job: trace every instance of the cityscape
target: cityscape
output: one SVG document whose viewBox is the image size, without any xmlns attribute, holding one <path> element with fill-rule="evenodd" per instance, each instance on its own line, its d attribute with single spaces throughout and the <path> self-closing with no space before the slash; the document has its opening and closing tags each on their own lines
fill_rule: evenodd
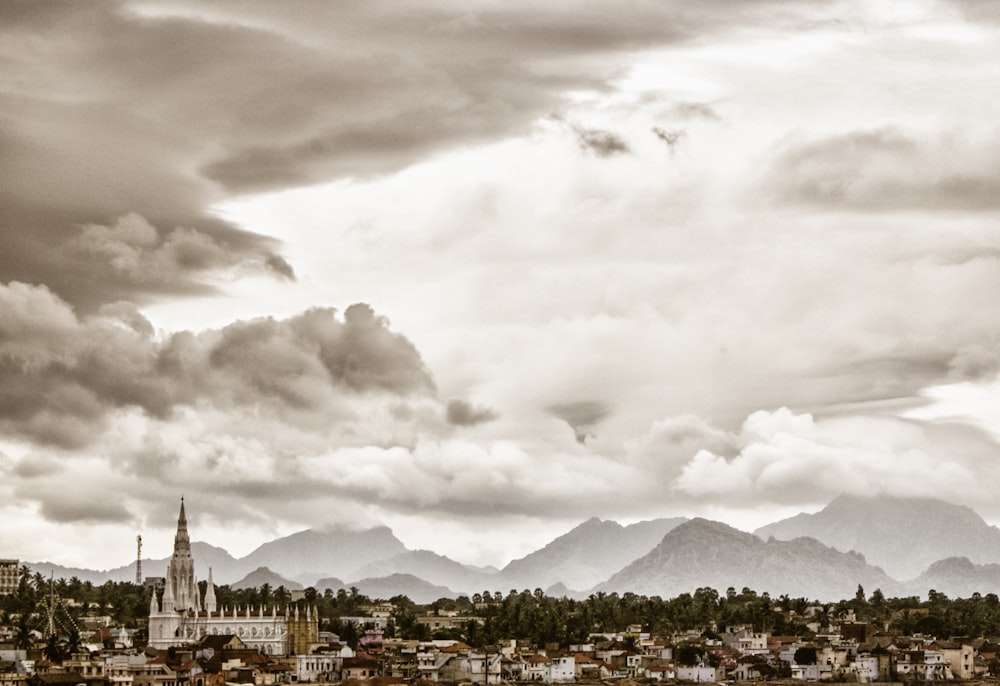
<svg viewBox="0 0 1000 686">
<path fill-rule="evenodd" d="M 215 585 L 212 568 L 198 569 L 182 498 L 172 552 L 162 576 L 142 576 L 142 557 L 135 560 L 135 581 L 94 583 L 76 578 L 55 580 L 13 560 L 0 561 L 0 676 L 11 686 L 66 683 L 176 686 L 233 683 L 343 683 L 354 679 L 379 683 L 583 683 L 723 682 L 776 680 L 868 683 L 990 679 L 1000 676 L 1000 644 L 987 637 L 1000 635 L 1000 599 L 993 591 L 954 598 L 932 587 L 924 594 L 891 597 L 879 586 L 868 594 L 859 582 L 853 595 L 831 600 L 730 586 L 722 590 L 706 585 L 669 597 L 595 589 L 576 598 L 555 594 L 565 585 L 448 595 L 419 603 L 402 591 L 375 597 L 332 580 L 304 588 L 294 582 L 253 585 L 249 581 L 271 571 L 262 567 L 236 584 Z M 907 509 L 947 517 L 947 508 L 962 517 L 967 509 L 920 500 L 893 504 L 897 515 Z M 699 532 L 698 546 L 710 554 L 731 553 L 730 545 Z M 743 562 L 729 554 L 729 579 L 747 578 Z M 677 556 L 685 553 L 668 531 L 653 552 L 665 547 Z M 832 502 L 828 511 L 864 510 L 865 502 Z M 587 547 L 603 545 L 590 522 L 586 523 Z M 570 558 L 564 536 L 552 543 L 563 560 Z M 785 572 L 769 582 L 790 587 L 792 575 Z M 714 576 L 696 559 L 701 579 Z M 793 538 L 814 547 L 823 545 L 812 538 Z M 849 571 L 833 571 L 853 581 Z M 1000 563 L 981 567 L 1000 571 Z M 987 586 L 1000 589 L 1000 579 Z M 977 566 L 963 557 L 965 567 Z"/>
</svg>

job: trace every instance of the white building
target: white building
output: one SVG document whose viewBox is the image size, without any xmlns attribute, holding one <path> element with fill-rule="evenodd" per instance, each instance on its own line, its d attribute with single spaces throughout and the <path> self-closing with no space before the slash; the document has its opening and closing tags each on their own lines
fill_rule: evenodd
<svg viewBox="0 0 1000 686">
<path fill-rule="evenodd" d="M 309 606 L 301 613 L 297 605 L 294 609 L 284 608 L 280 613 L 276 607 L 218 608 L 210 568 L 204 600 L 200 597 L 191 550 L 184 505 L 182 497 L 172 557 L 168 564 L 162 598 L 159 602 L 154 588 L 151 597 L 148 630 L 149 646 L 158 649 L 195 643 L 209 635 L 236 635 L 248 646 L 268 655 L 287 655 L 293 653 L 307 653 L 309 645 L 318 643 L 318 618 Z"/>
<path fill-rule="evenodd" d="M 681 681 L 687 681 L 700 683 L 705 682 L 719 682 L 724 676 L 724 672 L 719 668 L 708 666 L 678 666 L 676 669 L 676 678 Z"/>
</svg>

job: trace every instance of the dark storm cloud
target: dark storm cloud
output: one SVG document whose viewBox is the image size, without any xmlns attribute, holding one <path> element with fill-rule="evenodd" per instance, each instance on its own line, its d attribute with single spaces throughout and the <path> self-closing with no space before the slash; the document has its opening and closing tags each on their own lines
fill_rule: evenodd
<svg viewBox="0 0 1000 686">
<path fill-rule="evenodd" d="M 949 363 L 949 370 L 954 377 L 963 380 L 984 380 L 995 377 L 1000 370 L 1000 351 L 995 347 L 989 347 L 982 345 L 970 345 L 964 347 L 957 352 Z"/>
<path fill-rule="evenodd" d="M 0 282 L 44 283 L 70 302 L 93 309 L 106 302 L 207 291 L 203 273 L 242 265 L 287 279 L 292 274 L 276 243 L 205 215 L 205 208 L 229 192 L 255 191 L 393 171 L 441 150 L 525 131 L 533 120 L 557 107 L 566 89 L 601 88 L 624 67 L 615 54 L 679 41 L 753 21 L 756 9 L 781 7 L 783 3 L 715 1 L 707 6 L 641 1 L 622 11 L 597 2 L 549 3 L 428 3 L 417 10 L 397 3 L 243 3 L 238 7 L 196 2 L 146 6 L 128 2 L 6 2 L 0 8 L 0 57 L 6 76 L 0 83 Z M 116 231 L 123 217 L 138 217 L 156 232 L 139 247 Z M 622 151 L 620 139 L 596 132 L 584 136 L 593 149 L 611 154 Z M 139 250 L 138 264 L 120 253 Z M 157 267 L 146 275 L 141 266 L 151 259 Z"/>
<path fill-rule="evenodd" d="M 465 400 L 459 399 L 455 399 L 448 402 L 446 412 L 448 422 L 453 425 L 460 426 L 473 426 L 493 421 L 498 418 L 498 414 L 493 408 L 481 406 L 476 406 Z"/>
<path fill-rule="evenodd" d="M 34 479 L 53 476 L 59 474 L 62 469 L 62 465 L 56 460 L 48 456 L 41 454 L 32 454 L 18 461 L 11 471 L 12 475 L 25 479 Z"/>
<path fill-rule="evenodd" d="M 622 137 L 612 132 L 604 130 L 574 126 L 573 130 L 577 138 L 578 143 L 582 149 L 591 151 L 600 157 L 609 157 L 630 152 L 629 147 Z"/>
<path fill-rule="evenodd" d="M 274 394 L 294 406 L 315 406 L 319 400 L 312 397 L 316 393 L 324 393 L 330 383 L 357 391 L 380 390 L 398 394 L 433 390 L 433 382 L 416 349 L 406 338 L 390 331 L 386 319 L 377 316 L 367 304 L 355 304 L 345 310 L 342 322 L 334 317 L 335 310 L 317 307 L 289 320 L 259 319 L 229 325 L 216 335 L 200 336 L 202 345 L 207 338 L 210 350 L 205 361 L 212 370 L 250 383 L 248 402 L 257 394 Z"/>
<path fill-rule="evenodd" d="M 90 224 L 82 227 L 78 236 L 67 244 L 67 253 L 78 259 L 105 265 L 118 279 L 120 283 L 141 287 L 146 286 L 166 288 L 192 274 L 228 268 L 236 268 L 290 278 L 294 276 L 290 267 L 280 256 L 263 254 L 251 257 L 229 249 L 225 242 L 192 228 L 178 227 L 167 232 L 157 229 L 142 217 L 134 214 L 119 217 L 112 226 Z"/>
<path fill-rule="evenodd" d="M 573 429 L 578 441 L 583 443 L 595 425 L 608 415 L 609 409 L 606 404 L 596 401 L 577 401 L 568 403 L 551 405 L 546 408 L 548 413 L 564 421 Z"/>
<path fill-rule="evenodd" d="M 118 523 L 132 520 L 132 516 L 128 509 L 120 503 L 108 498 L 95 498 L 88 494 L 71 494 L 63 493 L 57 498 L 42 496 L 37 499 L 41 506 L 40 511 L 43 517 L 49 521 L 59 523 Z"/>
<path fill-rule="evenodd" d="M 1000 166 L 997 162 L 1000 142 L 992 140 L 984 146 L 957 136 L 928 140 L 919 139 L 892 128 L 851 132 L 817 140 L 791 143 L 778 153 L 765 183 L 773 194 L 786 201 L 838 208 L 880 210 L 916 209 L 927 210 L 1000 210 Z"/>
<path fill-rule="evenodd" d="M 388 322 L 363 304 L 351 305 L 339 319 L 333 309 L 317 308 L 285 320 L 266 318 L 238 322 L 221 329 L 198 333 L 178 332 L 162 341 L 155 339 L 147 322 L 128 304 L 118 303 L 80 320 L 69 306 L 45 289 L 16 283 L 0 288 L 0 426 L 13 433 L 64 446 L 82 446 L 95 439 L 108 416 L 115 408 L 139 408 L 152 417 L 168 417 L 178 405 L 197 404 L 220 409 L 273 404 L 278 412 L 324 413 L 344 394 L 386 393 L 395 396 L 434 393 L 433 381 L 413 343 L 388 329 Z"/>
<path fill-rule="evenodd" d="M 671 129 L 669 130 L 658 127 L 653 127 L 652 131 L 657 138 L 666 143 L 672 152 L 680 140 L 685 134 L 685 131 L 681 129 Z"/>
</svg>

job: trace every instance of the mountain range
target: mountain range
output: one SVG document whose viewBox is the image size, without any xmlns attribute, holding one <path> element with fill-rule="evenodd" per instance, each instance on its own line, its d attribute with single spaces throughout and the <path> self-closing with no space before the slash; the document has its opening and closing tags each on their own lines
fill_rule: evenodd
<svg viewBox="0 0 1000 686">
<path fill-rule="evenodd" d="M 853 596 L 859 584 L 870 592 L 879 587 L 885 595 L 924 595 L 930 588 L 951 595 L 1000 593 L 1000 531 L 969 508 L 933 499 L 867 498 L 845 494 L 814 514 L 803 513 L 762 527 L 751 534 L 711 520 L 675 518 L 651 520 L 625 526 L 612 521 L 590 518 L 540 549 L 501 568 L 468 566 L 428 550 L 409 550 L 386 526 L 363 530 L 306 530 L 268 542 L 242 558 L 234 558 L 224 549 L 201 542 L 191 543 L 199 577 L 206 578 L 210 566 L 214 582 L 238 588 L 266 584 L 293 589 L 311 585 L 322 591 L 353 587 L 372 598 L 388 598 L 402 593 L 420 604 L 463 594 L 540 588 L 550 594 L 584 597 L 593 592 L 629 592 L 670 597 L 707 586 L 723 591 L 730 587 L 830 601 Z M 34 572 L 96 583 L 135 580 L 135 563 L 105 571 L 67 568 L 47 563 L 26 563 Z M 167 560 L 142 560 L 144 576 L 163 576 Z"/>
<path fill-rule="evenodd" d="M 871 563 L 881 567 L 889 574 L 901 580 L 915 579 L 933 563 L 948 557 L 965 557 L 975 564 L 1000 563 L 1000 528 L 988 525 L 973 509 L 930 498 L 876 498 L 842 494 L 816 514 L 802 514 L 759 528 L 755 532 L 759 537 L 786 540 L 807 535 L 842 551 L 856 550 L 863 553 Z"/>
</svg>

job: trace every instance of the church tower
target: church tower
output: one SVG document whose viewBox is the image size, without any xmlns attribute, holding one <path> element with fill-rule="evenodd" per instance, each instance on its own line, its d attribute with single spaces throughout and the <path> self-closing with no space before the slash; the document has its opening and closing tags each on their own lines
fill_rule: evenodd
<svg viewBox="0 0 1000 686">
<path fill-rule="evenodd" d="M 192 611 L 196 613 L 200 610 L 200 596 L 194 572 L 194 562 L 192 557 L 184 505 L 184 501 L 182 496 L 181 501 L 177 530 L 175 537 L 173 554 L 167 568 L 165 590 L 163 602 L 163 611 L 175 610 L 181 612 Z M 168 598 L 172 601 L 172 605 L 168 605 Z"/>
<path fill-rule="evenodd" d="M 183 497 L 182 497 L 174 544 L 173 555 L 168 562 L 162 598 L 158 604 L 155 589 L 151 597 L 148 625 L 149 646 L 161 650 L 174 646 L 193 644 L 206 636 L 235 634 L 248 646 L 269 655 L 307 654 L 312 646 L 318 642 L 318 616 L 312 607 L 306 608 L 304 614 L 296 607 L 293 615 L 287 609 L 280 615 L 274 606 L 268 614 L 262 605 L 254 612 L 247 606 L 244 613 L 234 608 L 219 608 L 210 567 L 206 592 L 202 603 L 196 581 Z"/>
</svg>

